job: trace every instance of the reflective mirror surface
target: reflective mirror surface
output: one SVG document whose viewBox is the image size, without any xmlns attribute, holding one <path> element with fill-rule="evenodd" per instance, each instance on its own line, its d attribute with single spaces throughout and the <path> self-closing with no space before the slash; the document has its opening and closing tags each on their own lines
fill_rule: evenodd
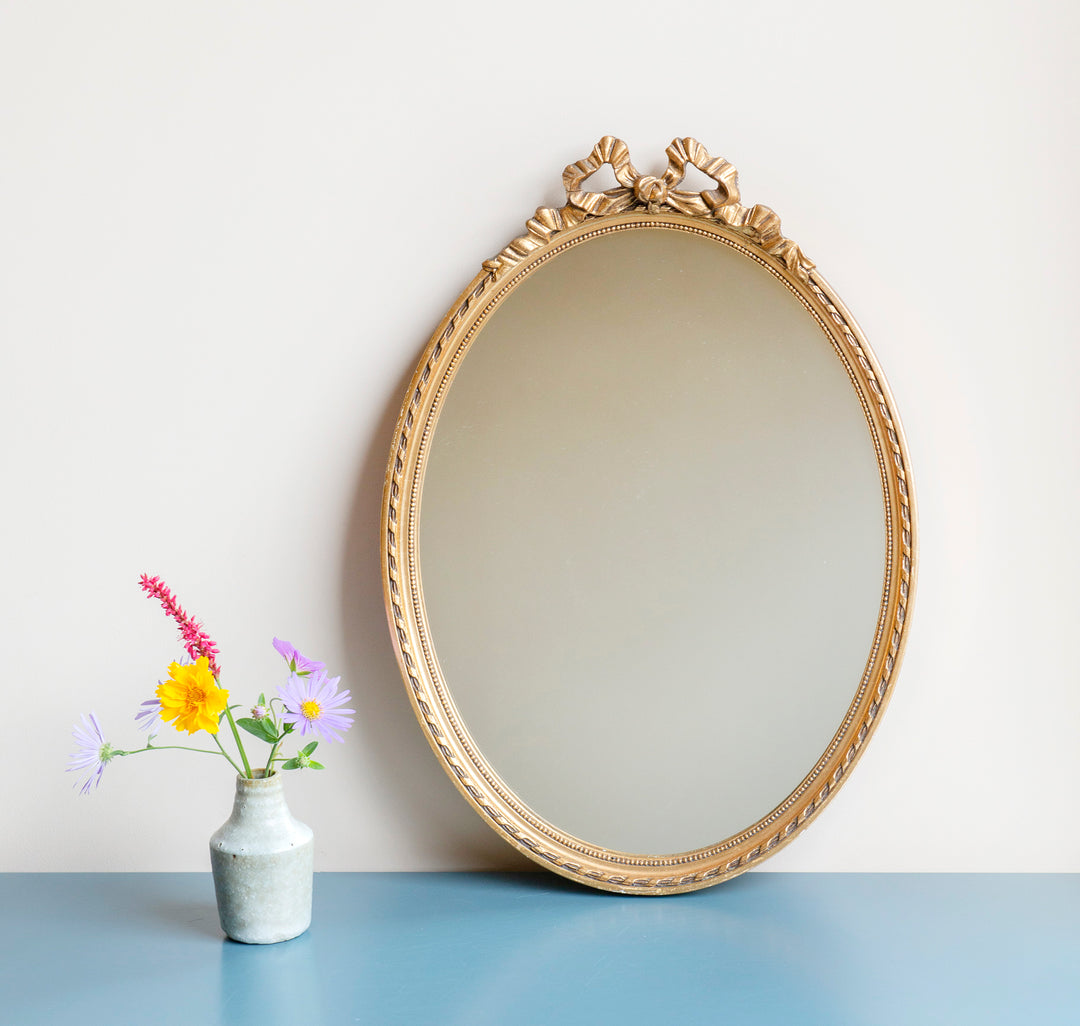
<svg viewBox="0 0 1080 1026">
<path fill-rule="evenodd" d="M 419 503 L 418 568 L 435 659 L 466 732 L 494 772 L 538 818 L 599 848 L 658 856 L 704 848 L 747 829 L 784 801 L 822 759 L 864 680 L 878 627 L 888 552 L 882 477 L 866 412 L 833 340 L 794 289 L 763 262 L 734 244 L 675 225 L 615 229 L 570 246 L 520 279 L 475 333 L 435 414 Z"/>
</svg>

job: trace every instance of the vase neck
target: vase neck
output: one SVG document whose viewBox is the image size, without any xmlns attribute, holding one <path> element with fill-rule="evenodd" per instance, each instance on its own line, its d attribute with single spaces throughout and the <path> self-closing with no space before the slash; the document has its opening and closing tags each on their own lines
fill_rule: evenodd
<svg viewBox="0 0 1080 1026">
<path fill-rule="evenodd" d="M 248 802 L 254 802 L 280 800 L 283 795 L 283 781 L 279 772 L 267 777 L 261 775 L 263 771 L 258 770 L 255 778 L 236 776 L 236 799 Z"/>
</svg>

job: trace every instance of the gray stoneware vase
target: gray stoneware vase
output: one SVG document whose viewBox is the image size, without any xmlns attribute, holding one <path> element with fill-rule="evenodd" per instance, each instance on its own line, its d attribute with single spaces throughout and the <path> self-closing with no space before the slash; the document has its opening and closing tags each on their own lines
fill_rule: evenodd
<svg viewBox="0 0 1080 1026">
<path fill-rule="evenodd" d="M 235 799 L 231 816 L 210 838 L 210 855 L 221 927 L 232 940 L 254 944 L 268 944 L 288 940 L 306 931 L 311 921 L 314 843 L 312 830 L 292 817 L 286 804 L 280 772 L 264 778 L 258 770 L 256 778 L 237 777 Z"/>
</svg>

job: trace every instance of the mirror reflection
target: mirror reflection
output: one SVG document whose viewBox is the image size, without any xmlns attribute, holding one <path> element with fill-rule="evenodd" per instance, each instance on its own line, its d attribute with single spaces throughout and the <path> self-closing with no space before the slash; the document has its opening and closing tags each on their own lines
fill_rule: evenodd
<svg viewBox="0 0 1080 1026">
<path fill-rule="evenodd" d="M 636 224 L 578 242 L 528 273 L 481 326 L 445 394 L 425 461 L 419 520 L 419 566 L 427 620 L 442 677 L 475 745 L 501 778 L 538 816 L 592 845 L 635 854 L 674 854 L 712 845 L 751 826 L 783 801 L 814 767 L 839 729 L 868 664 L 881 603 L 886 554 L 882 485 L 873 439 L 856 391 L 829 337 L 793 290 L 756 258 L 719 238 L 664 223 Z"/>
</svg>

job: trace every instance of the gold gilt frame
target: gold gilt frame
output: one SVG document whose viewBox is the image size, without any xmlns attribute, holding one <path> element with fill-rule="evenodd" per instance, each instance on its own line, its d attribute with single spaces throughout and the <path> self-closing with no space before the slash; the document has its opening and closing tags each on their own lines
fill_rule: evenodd
<svg viewBox="0 0 1080 1026">
<path fill-rule="evenodd" d="M 676 139 L 667 149 L 668 167 L 660 177 L 638 174 L 623 141 L 605 136 L 587 157 L 567 167 L 563 176 L 567 202 L 562 208 L 542 208 L 526 223 L 526 232 L 486 263 L 457 300 L 428 343 L 411 382 L 396 427 L 385 483 L 382 516 L 382 568 L 387 611 L 396 654 L 414 710 L 438 759 L 463 795 L 493 829 L 529 858 L 566 877 L 604 890 L 630 894 L 665 894 L 697 889 L 738 875 L 785 846 L 820 813 L 859 758 L 888 701 L 905 644 L 915 580 L 915 515 L 907 448 L 890 392 L 871 350 L 847 309 L 796 244 L 782 236 L 779 217 L 766 206 L 740 204 L 736 168 L 691 138 Z M 600 233 L 657 226 L 709 236 L 757 261 L 787 285 L 826 332 L 860 399 L 877 454 L 887 535 L 886 562 L 876 634 L 860 685 L 831 743 L 810 773 L 781 805 L 737 835 L 706 848 L 675 855 L 654 857 L 600 849 L 537 817 L 489 765 L 461 722 L 428 634 L 416 545 L 425 456 L 443 396 L 472 340 L 488 316 L 527 274 L 566 249 Z M 584 181 L 605 163 L 612 167 L 618 187 L 602 192 L 582 191 Z M 715 188 L 696 193 L 678 189 L 690 164 L 714 180 Z"/>
</svg>

